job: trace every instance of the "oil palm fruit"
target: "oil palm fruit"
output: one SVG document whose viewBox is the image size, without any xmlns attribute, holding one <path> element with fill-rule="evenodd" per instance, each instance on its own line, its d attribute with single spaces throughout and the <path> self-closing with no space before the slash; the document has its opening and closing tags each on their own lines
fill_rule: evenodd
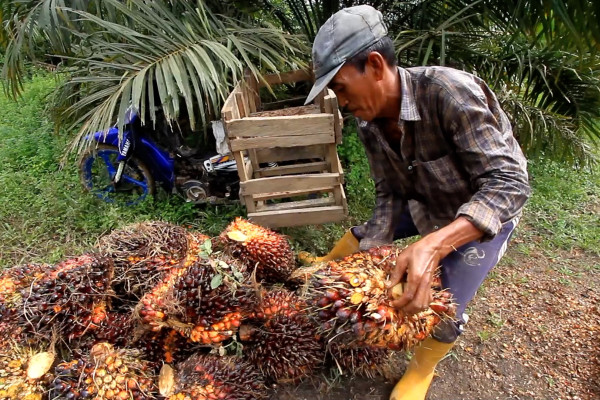
<svg viewBox="0 0 600 400">
<path fill-rule="evenodd" d="M 80 336 L 99 323 L 106 313 L 97 311 L 105 307 L 112 294 L 111 287 L 113 272 L 113 265 L 111 259 L 95 254 L 87 254 L 77 257 L 68 259 L 46 269 L 32 280 L 30 284 L 20 288 L 20 297 L 21 305 L 17 311 L 20 322 L 25 330 L 36 334 L 48 336 L 54 331 L 61 333 L 69 339 Z"/>
<path fill-rule="evenodd" d="M 243 350 L 244 355 L 249 362 L 259 367 L 264 376 L 270 381 L 277 382 L 296 381 L 312 374 L 323 361 L 323 347 L 317 326 L 306 314 L 306 302 L 292 292 L 279 288 L 262 294 L 255 311 L 249 321 L 240 327 L 239 338 L 244 345 Z"/>
<path fill-rule="evenodd" d="M 343 342 L 351 341 L 361 345 L 381 347 L 397 350 L 410 348 L 430 335 L 434 327 L 444 318 L 453 317 L 455 308 L 449 292 L 440 289 L 439 279 L 435 280 L 432 286 L 433 301 L 428 309 L 415 315 L 407 316 L 390 306 L 391 299 L 384 285 L 394 266 L 395 257 L 402 251 L 392 246 L 384 246 L 356 253 L 337 261 L 331 261 L 321 269 L 312 274 L 307 289 L 308 298 L 314 312 L 327 336 Z M 402 283 L 393 289 L 402 289 Z"/>
<path fill-rule="evenodd" d="M 242 260 L 251 271 L 256 270 L 256 280 L 272 283 L 282 282 L 286 281 L 296 267 L 293 252 L 287 239 L 282 235 L 238 217 L 227 227 L 215 241 L 217 248 L 224 247 L 227 252 Z"/>
<path fill-rule="evenodd" d="M 48 389 L 48 386 L 52 379 L 52 375 L 50 371 L 55 359 L 55 354 L 52 352 L 42 352 L 26 347 L 22 347 L 13 343 L 5 343 L 0 350 L 0 399 L 7 400 L 42 400 Z"/>
<path fill-rule="evenodd" d="M 117 349 L 107 343 L 99 343 L 94 346 L 86 356 L 67 362 L 60 363 L 55 369 L 55 378 L 51 384 L 50 399 L 95 399 L 99 400 L 124 399 L 143 400 L 156 398 L 157 388 L 154 383 L 155 376 L 152 372 L 148 362 L 142 359 L 139 351 L 128 349 Z"/>
<path fill-rule="evenodd" d="M 328 355 L 331 357 L 333 366 L 345 375 L 356 375 L 365 376 L 372 379 L 378 376 L 385 375 L 386 371 L 392 370 L 394 368 L 390 365 L 393 361 L 392 356 L 392 351 L 386 348 L 378 348 L 370 346 L 362 346 L 350 345 L 334 341 L 328 344 Z"/>
<path fill-rule="evenodd" d="M 243 317 L 247 315 L 252 306 L 254 296 L 247 283 L 248 275 L 244 274 L 245 268 L 234 260 L 223 256 L 219 259 L 212 257 L 199 257 L 190 265 L 173 270 L 154 290 L 144 297 L 137 308 L 137 312 L 145 323 L 154 331 L 158 331 L 164 327 L 174 328 L 195 342 L 206 344 L 216 344 L 232 337 L 237 330 Z"/>
<path fill-rule="evenodd" d="M 138 338 L 129 345 L 129 347 L 137 349 L 144 354 L 144 358 L 150 363 L 157 372 L 164 363 L 171 364 L 181 362 L 201 349 L 201 345 L 192 342 L 177 331 L 173 329 L 164 329 L 158 332 L 145 332 Z"/>
<path fill-rule="evenodd" d="M 162 393 L 170 400 L 215 400 L 219 399 L 234 400 L 250 400 L 267 398 L 267 390 L 260 372 L 251 364 L 234 356 L 224 356 L 196 354 L 175 367 L 175 372 L 172 376 L 173 382 L 164 386 L 172 389 L 167 393 Z"/>
</svg>

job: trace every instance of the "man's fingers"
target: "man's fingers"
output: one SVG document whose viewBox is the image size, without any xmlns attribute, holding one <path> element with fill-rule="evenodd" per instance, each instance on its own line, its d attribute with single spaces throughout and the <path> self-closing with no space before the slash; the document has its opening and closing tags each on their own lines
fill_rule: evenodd
<svg viewBox="0 0 600 400">
<path fill-rule="evenodd" d="M 396 260 L 396 264 L 386 284 L 386 286 L 388 289 L 393 287 L 400 282 L 402 277 L 406 271 L 408 265 L 406 261 L 399 257 Z"/>
<path fill-rule="evenodd" d="M 393 302 L 394 303 L 394 307 L 399 308 L 404 308 L 408 304 L 412 302 L 414 298 L 419 285 L 419 281 L 409 274 L 408 280 L 404 288 L 404 292 L 400 298 Z"/>
</svg>

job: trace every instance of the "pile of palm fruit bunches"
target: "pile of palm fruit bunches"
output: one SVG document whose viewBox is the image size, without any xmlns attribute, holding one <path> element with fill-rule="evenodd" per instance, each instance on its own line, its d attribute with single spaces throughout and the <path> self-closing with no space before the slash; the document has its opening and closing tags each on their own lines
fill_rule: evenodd
<svg viewBox="0 0 600 400">
<path fill-rule="evenodd" d="M 431 288 L 434 300 L 429 309 L 413 316 L 404 315 L 390 306 L 391 295 L 384 287 L 400 248 L 387 246 L 353 254 L 341 260 L 299 267 L 294 253 L 286 237 L 238 217 L 219 236 L 211 238 L 183 227 L 161 222 L 138 223 L 99 238 L 96 252 L 68 259 L 55 265 L 41 264 L 20 265 L 0 271 L 0 399 L 160 399 L 183 400 L 268 398 L 274 383 L 296 383 L 328 366 L 342 373 L 372 376 L 383 372 L 389 365 L 393 351 L 409 349 L 428 336 L 441 319 L 454 317 L 452 299 L 437 280 Z"/>
</svg>

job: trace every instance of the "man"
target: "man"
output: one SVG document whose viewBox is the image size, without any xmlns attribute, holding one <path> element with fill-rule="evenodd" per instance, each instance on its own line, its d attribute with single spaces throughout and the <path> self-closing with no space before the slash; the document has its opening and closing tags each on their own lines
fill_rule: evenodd
<svg viewBox="0 0 600 400">
<path fill-rule="evenodd" d="M 457 304 L 457 320 L 444 322 L 437 327 L 433 335 L 418 347 L 403 377 L 392 392 L 391 399 L 424 399 L 434 374 L 434 368 L 450 349 L 466 323 L 465 309 L 488 273 L 504 254 L 509 237 L 517 224 L 523 206 L 530 193 L 525 159 L 512 133 L 510 123 L 493 93 L 482 80 L 468 73 L 444 67 L 421 67 L 404 69 L 396 66 L 394 47 L 379 12 L 368 5 L 344 9 L 335 14 L 320 28 L 313 45 L 313 62 L 316 81 L 306 103 L 311 101 L 327 86 L 335 92 L 339 103 L 356 117 L 361 140 L 366 150 L 376 188 L 377 200 L 372 219 L 363 225 L 351 229 L 322 260 L 338 258 L 359 250 L 390 243 L 396 239 L 420 234 L 422 238 L 406 248 L 396 260 L 396 266 L 388 284 L 391 289 L 406 274 L 404 294 L 392 304 L 404 313 L 415 313 L 427 308 L 431 300 L 430 285 L 437 267 L 441 265 L 442 283 L 453 295 Z"/>
</svg>

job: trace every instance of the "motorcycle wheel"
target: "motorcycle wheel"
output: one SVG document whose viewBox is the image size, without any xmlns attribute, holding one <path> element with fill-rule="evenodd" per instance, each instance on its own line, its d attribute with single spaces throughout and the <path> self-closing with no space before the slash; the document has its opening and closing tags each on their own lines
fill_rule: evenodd
<svg viewBox="0 0 600 400">
<path fill-rule="evenodd" d="M 127 205 L 137 204 L 150 195 L 154 194 L 155 188 L 155 182 L 147 166 L 135 157 L 131 157 L 125 164 L 120 181 L 115 184 L 113 180 L 118 168 L 117 158 L 119 153 L 117 147 L 100 143 L 97 147 L 91 147 L 82 154 L 79 163 L 79 170 L 81 182 L 84 188 L 103 200 L 112 203 L 123 203 Z"/>
</svg>

